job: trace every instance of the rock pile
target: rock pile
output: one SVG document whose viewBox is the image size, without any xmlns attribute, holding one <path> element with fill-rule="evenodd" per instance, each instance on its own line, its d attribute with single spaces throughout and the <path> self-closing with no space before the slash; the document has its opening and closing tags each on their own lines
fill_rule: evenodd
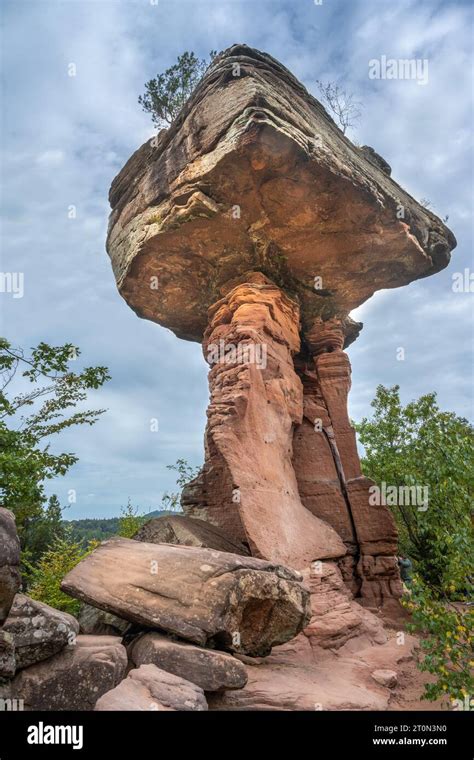
<svg viewBox="0 0 474 760">
<path fill-rule="evenodd" d="M 62 582 L 62 591 L 143 627 L 156 628 L 202 646 L 214 646 L 225 650 L 257 656 L 268 654 L 273 646 L 289 640 L 305 626 L 309 613 L 309 593 L 301 584 L 302 577 L 299 573 L 267 561 L 201 548 L 163 544 L 150 544 L 122 538 L 114 538 L 104 542 L 69 573 Z"/>
<path fill-rule="evenodd" d="M 119 637 L 79 635 L 79 623 L 73 616 L 32 599 L 18 591 L 21 585 L 19 566 L 19 544 L 13 514 L 0 506 L 0 560 L 3 564 L 0 575 L 0 595 L 4 617 L 0 630 L 0 709 L 71 710 L 85 710 L 93 708 L 98 697 L 118 684 L 125 675 L 127 664 L 127 653 Z"/>
<path fill-rule="evenodd" d="M 298 572 L 260 559 L 194 546 L 146 543 L 142 541 L 117 538 L 104 542 L 65 577 L 61 589 L 89 604 L 85 616 L 92 632 L 106 624 L 91 612 L 109 614 L 108 624 L 122 629 L 124 636 L 79 634 L 79 622 L 72 616 L 18 593 L 13 597 L 10 609 L 0 633 L 0 697 L 3 705 L 15 700 L 28 710 L 91 710 L 97 705 L 97 710 L 207 710 L 206 694 L 244 688 L 247 682 L 246 666 L 232 654 L 239 653 L 254 657 L 268 655 L 273 647 L 294 638 L 310 622 L 310 596 Z M 9 527 L 1 538 L 11 560 L 17 541 L 12 515 L 0 515 Z M 177 534 L 187 538 L 185 517 L 183 530 L 176 526 Z M 215 540 L 214 531 L 209 530 L 211 544 Z"/>
</svg>

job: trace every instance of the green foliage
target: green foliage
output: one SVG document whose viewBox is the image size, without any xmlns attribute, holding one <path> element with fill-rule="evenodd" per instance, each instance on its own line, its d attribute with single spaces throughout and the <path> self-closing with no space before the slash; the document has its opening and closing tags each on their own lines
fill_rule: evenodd
<svg viewBox="0 0 474 760">
<path fill-rule="evenodd" d="M 174 470 L 178 473 L 176 480 L 176 482 L 180 489 L 180 491 L 171 493 L 165 492 L 162 498 L 162 505 L 167 512 L 181 512 L 180 500 L 182 488 L 200 472 L 200 467 L 191 467 L 185 459 L 179 458 L 174 465 L 167 465 L 167 469 Z"/>
<path fill-rule="evenodd" d="M 34 559 L 45 546 L 47 529 L 51 527 L 50 540 L 58 530 L 58 504 L 51 505 L 45 513 L 44 482 L 66 473 L 78 458 L 72 453 L 52 454 L 48 438 L 72 426 L 84 424 L 93 425 L 105 410 L 101 409 L 69 412 L 86 399 L 88 391 L 98 389 L 110 378 L 106 367 L 87 367 L 76 373 L 71 370 L 69 364 L 78 358 L 80 351 L 70 343 L 56 348 L 42 342 L 27 355 L 21 348 L 13 348 L 7 340 L 0 338 L 0 503 L 15 513 L 22 548 Z M 11 396 L 7 394 L 14 385 L 20 386 Z M 43 539 L 38 539 L 41 532 Z"/>
<path fill-rule="evenodd" d="M 427 487 L 429 498 L 426 510 L 418 504 L 398 504 L 391 506 L 399 529 L 401 553 L 412 558 L 415 568 L 425 582 L 440 590 L 448 590 L 453 584 L 460 593 L 467 591 L 468 579 L 474 575 L 472 510 L 474 487 L 474 430 L 468 422 L 452 413 L 440 411 L 434 393 L 425 395 L 403 407 L 400 401 L 398 385 L 388 389 L 379 385 L 372 406 L 375 412 L 371 420 L 365 419 L 355 426 L 366 452 L 361 465 L 365 474 L 379 484 Z"/>
<path fill-rule="evenodd" d="M 91 540 L 105 541 L 109 538 L 120 534 L 120 522 L 122 518 L 120 516 L 111 518 L 86 518 L 68 521 L 64 521 L 63 525 L 70 529 L 72 538 L 80 542 L 84 547 Z M 136 516 L 140 521 L 140 525 L 149 520 L 155 517 L 160 517 L 171 513 L 167 510 L 155 510 Z"/>
<path fill-rule="evenodd" d="M 64 538 L 66 534 L 65 524 L 62 518 L 62 514 L 63 510 L 56 495 L 52 495 L 49 499 L 47 506 L 38 517 L 32 520 L 28 521 L 23 534 L 23 539 L 24 549 L 22 553 L 22 561 L 29 558 L 31 560 L 39 558 L 50 546 L 54 539 L 59 538 Z"/>
<path fill-rule="evenodd" d="M 84 547 L 90 541 L 94 539 L 100 541 L 106 540 L 112 536 L 118 535 L 120 528 L 120 517 L 112 518 L 87 518 L 75 520 L 65 521 L 65 525 L 70 529 L 70 534 L 73 540 L 80 542 Z"/>
<path fill-rule="evenodd" d="M 436 678 L 435 682 L 425 685 L 425 699 L 435 700 L 444 695 L 449 695 L 451 700 L 474 696 L 474 656 L 473 652 L 474 610 L 469 606 L 458 602 L 454 604 L 438 595 L 416 576 L 411 587 L 409 598 L 404 599 L 404 604 L 411 614 L 413 620 L 407 627 L 411 632 L 423 634 L 420 643 L 422 657 L 419 658 L 418 666 L 421 671 L 433 674 Z"/>
<path fill-rule="evenodd" d="M 390 505 L 397 523 L 402 555 L 412 558 L 416 574 L 404 603 L 412 615 L 411 630 L 421 634 L 421 649 L 420 670 L 429 672 L 436 676 L 436 682 L 425 686 L 425 698 L 433 700 L 444 693 L 457 700 L 474 693 L 474 686 L 469 667 L 472 656 L 473 613 L 467 603 L 472 597 L 474 574 L 473 539 L 474 430 L 467 420 L 439 409 L 435 393 L 427 394 L 405 406 L 401 404 L 398 385 L 391 388 L 379 386 L 372 404 L 374 414 L 371 420 L 365 418 L 356 427 L 365 450 L 362 466 L 364 473 L 381 485 L 383 481 L 389 486 L 420 486 L 429 488 L 427 508 L 416 503 L 398 503 Z"/>
<path fill-rule="evenodd" d="M 119 530 L 118 535 L 127 538 L 132 538 L 141 526 L 143 523 L 143 518 L 138 515 L 138 509 L 132 506 L 130 499 L 129 498 L 127 505 L 121 509 L 121 516 L 119 519 Z"/>
<path fill-rule="evenodd" d="M 143 110 L 151 114 L 153 123 L 160 128 L 164 123 L 171 124 L 199 82 L 217 54 L 216 50 L 211 52 L 208 61 L 196 57 L 193 52 L 185 52 L 177 58 L 177 63 L 145 84 L 145 94 L 139 97 L 138 102 L 142 105 Z"/>
<path fill-rule="evenodd" d="M 97 547 L 98 542 L 91 542 L 86 549 L 78 542 L 72 540 L 69 536 L 55 538 L 51 546 L 42 556 L 38 563 L 34 565 L 27 563 L 29 578 L 28 594 L 32 598 L 47 604 L 55 608 L 77 616 L 80 606 L 80 602 L 64 593 L 60 589 L 60 584 L 67 573 L 71 570 L 88 554 Z"/>
</svg>

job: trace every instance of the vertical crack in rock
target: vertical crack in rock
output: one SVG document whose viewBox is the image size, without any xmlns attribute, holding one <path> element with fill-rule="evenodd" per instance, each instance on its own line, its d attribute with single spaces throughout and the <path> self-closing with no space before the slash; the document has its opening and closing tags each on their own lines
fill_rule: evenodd
<svg viewBox="0 0 474 760">
<path fill-rule="evenodd" d="M 349 359 L 343 349 L 345 338 L 344 324 L 336 318 L 323 322 L 319 318 L 304 334 L 304 341 L 309 357 L 299 363 L 299 371 L 306 377 L 307 399 L 304 412 L 305 420 L 295 434 L 294 464 L 303 503 L 314 514 L 326 520 L 344 538 L 348 553 L 339 562 L 345 581 L 362 603 L 370 607 L 387 606 L 392 611 L 401 592 L 401 585 L 396 558 L 397 546 L 397 535 L 393 516 L 385 505 L 371 506 L 369 502 L 369 489 L 373 482 L 361 474 L 355 435 L 347 413 L 347 399 L 351 384 Z M 314 363 L 314 371 L 307 371 L 308 358 Z"/>
</svg>

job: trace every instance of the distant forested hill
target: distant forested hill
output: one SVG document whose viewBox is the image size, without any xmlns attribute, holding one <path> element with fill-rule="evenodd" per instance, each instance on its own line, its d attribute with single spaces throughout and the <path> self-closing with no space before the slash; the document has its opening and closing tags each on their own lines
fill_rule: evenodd
<svg viewBox="0 0 474 760">
<path fill-rule="evenodd" d="M 101 541 L 118 534 L 120 519 L 118 516 L 113 518 L 89 518 L 77 520 L 64 521 L 64 524 L 71 529 L 73 540 L 80 541 L 85 544 L 92 539 L 96 539 Z M 146 514 L 142 518 L 144 522 L 154 517 L 158 517 L 170 514 L 170 512 L 166 511 L 155 510 Z"/>
</svg>

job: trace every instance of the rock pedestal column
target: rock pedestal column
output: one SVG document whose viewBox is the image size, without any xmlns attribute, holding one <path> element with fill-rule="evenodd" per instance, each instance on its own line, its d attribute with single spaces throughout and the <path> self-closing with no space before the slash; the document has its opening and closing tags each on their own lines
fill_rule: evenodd
<svg viewBox="0 0 474 760">
<path fill-rule="evenodd" d="M 402 590 L 397 563 L 397 531 L 391 512 L 384 505 L 371 505 L 369 499 L 372 481 L 362 475 L 356 444 L 355 432 L 350 423 L 347 410 L 347 399 L 351 384 L 351 369 L 347 354 L 343 351 L 344 335 L 340 322 L 335 319 L 326 322 L 316 321 L 305 335 L 305 354 L 298 357 L 296 367 L 304 387 L 303 420 L 295 431 L 293 463 L 303 504 L 315 515 L 329 523 L 343 539 L 348 552 L 339 562 L 345 581 L 360 602 L 371 608 L 380 607 L 398 609 L 397 600 Z"/>
<path fill-rule="evenodd" d="M 186 515 L 206 520 L 224 530 L 229 537 L 246 545 L 252 555 L 304 570 L 314 560 L 337 559 L 346 584 L 360 602 L 371 608 L 396 606 L 401 589 L 396 557 L 397 535 L 393 517 L 386 507 L 369 505 L 370 480 L 362 476 L 355 435 L 346 410 L 351 370 L 347 354 L 343 351 L 344 333 L 340 320 L 316 321 L 304 334 L 304 346 L 301 350 L 299 306 L 262 274 L 254 272 L 228 290 L 227 294 L 211 307 L 203 344 L 204 354 L 211 367 L 209 375 L 210 400 L 205 441 L 205 464 L 200 474 L 184 491 L 183 505 Z"/>
<path fill-rule="evenodd" d="M 235 286 L 209 310 L 209 323 L 203 341 L 204 355 L 212 367 L 209 374 L 210 396 L 205 443 L 205 465 L 200 475 L 186 492 L 182 505 L 189 516 L 199 517 L 219 526 L 235 539 L 248 545 L 252 555 L 302 569 L 314 560 L 341 557 L 347 552 L 343 542 L 333 528 L 306 509 L 301 502 L 292 461 L 294 428 L 301 423 L 303 411 L 303 388 L 293 366 L 293 357 L 300 349 L 298 305 L 260 273 L 252 273 L 246 281 Z"/>
</svg>

